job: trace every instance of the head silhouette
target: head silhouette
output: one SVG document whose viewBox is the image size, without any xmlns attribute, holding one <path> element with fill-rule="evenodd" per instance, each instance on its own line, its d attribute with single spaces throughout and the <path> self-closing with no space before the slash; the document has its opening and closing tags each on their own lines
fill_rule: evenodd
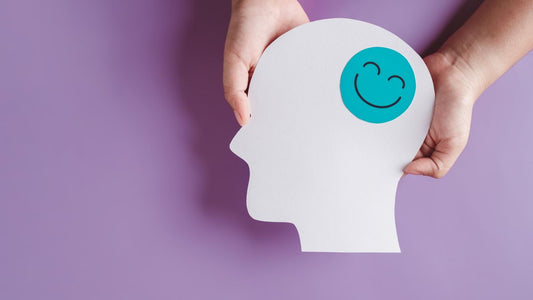
<svg viewBox="0 0 533 300">
<path fill-rule="evenodd" d="M 248 163 L 250 170 L 250 178 L 247 195 L 247 208 L 252 218 L 263 221 L 294 223 L 298 231 L 303 251 L 354 252 L 399 252 L 394 213 L 396 188 L 404 167 L 413 159 L 423 141 L 430 124 L 434 100 L 434 91 L 430 75 L 423 61 L 418 54 L 397 36 L 375 25 L 348 19 L 329 19 L 309 23 L 291 30 L 277 39 L 266 49 L 255 70 L 249 89 L 249 94 L 252 116 L 248 124 L 241 128 L 230 144 L 231 150 Z"/>
</svg>

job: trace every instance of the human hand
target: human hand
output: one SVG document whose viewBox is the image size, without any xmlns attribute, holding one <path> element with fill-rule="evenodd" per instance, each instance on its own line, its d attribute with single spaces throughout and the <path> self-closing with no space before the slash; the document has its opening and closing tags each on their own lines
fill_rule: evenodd
<svg viewBox="0 0 533 300">
<path fill-rule="evenodd" d="M 282 34 L 299 25 L 309 22 L 309 19 L 297 0 L 233 0 L 232 5 L 232 12 L 227 34 L 224 52 L 223 75 L 224 96 L 232 108 L 238 122 L 241 126 L 247 123 L 250 117 L 250 111 L 247 94 L 249 80 L 260 57 L 267 46 L 275 39 Z"/>
<path fill-rule="evenodd" d="M 419 152 L 411 163 L 403 169 L 406 174 L 420 174 L 440 178 L 446 174 L 455 162 L 467 143 L 470 128 L 472 109 L 474 103 L 481 93 L 522 57 L 533 48 L 533 1 L 513 0 L 488 0 L 483 2 L 469 20 L 446 41 L 436 53 L 424 58 L 432 77 L 436 93 L 434 113 L 428 134 Z"/>
<path fill-rule="evenodd" d="M 426 139 L 414 159 L 403 171 L 408 174 L 423 175 L 441 179 L 451 168 L 465 147 L 469 136 L 473 104 L 479 95 L 480 88 L 474 73 L 465 62 L 452 58 L 438 52 L 425 58 L 424 60 L 432 76 L 436 94 L 433 118 Z"/>
</svg>

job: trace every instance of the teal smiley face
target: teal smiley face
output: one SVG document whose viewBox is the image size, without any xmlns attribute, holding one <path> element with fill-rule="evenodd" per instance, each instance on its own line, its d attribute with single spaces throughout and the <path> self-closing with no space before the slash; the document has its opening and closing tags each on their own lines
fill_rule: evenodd
<svg viewBox="0 0 533 300">
<path fill-rule="evenodd" d="M 371 47 L 363 50 L 355 54 L 347 63 L 342 73 L 340 83 L 341 96 L 345 106 L 351 113 L 360 119 L 372 123 L 384 123 L 395 119 L 408 109 L 415 95 L 416 85 L 415 75 L 409 63 L 405 57 L 396 51 L 388 48 L 380 47 Z"/>
</svg>

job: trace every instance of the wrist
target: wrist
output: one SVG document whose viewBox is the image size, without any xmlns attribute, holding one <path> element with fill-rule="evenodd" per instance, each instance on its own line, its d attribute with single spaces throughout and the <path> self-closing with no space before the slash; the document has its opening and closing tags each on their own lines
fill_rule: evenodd
<svg viewBox="0 0 533 300">
<path fill-rule="evenodd" d="M 465 74 L 466 78 L 471 84 L 476 94 L 476 98 L 506 71 L 511 66 L 510 61 L 506 52 L 501 50 L 501 43 L 494 41 L 490 32 L 483 31 L 475 33 L 467 30 L 460 29 L 457 33 L 452 36 L 438 51 L 450 64 L 455 69 Z"/>
<path fill-rule="evenodd" d="M 454 75 L 452 76 L 458 79 L 456 84 L 460 84 L 465 86 L 470 92 L 474 102 L 488 86 L 492 83 L 487 73 L 487 69 L 479 59 L 480 56 L 476 53 L 476 46 L 472 44 L 463 44 L 459 46 L 446 44 L 438 50 L 436 54 L 442 58 L 443 64 L 449 73 Z"/>
</svg>

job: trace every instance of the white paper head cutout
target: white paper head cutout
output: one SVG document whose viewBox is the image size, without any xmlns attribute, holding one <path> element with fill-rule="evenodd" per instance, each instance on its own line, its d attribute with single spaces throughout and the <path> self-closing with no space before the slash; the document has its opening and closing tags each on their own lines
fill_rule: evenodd
<svg viewBox="0 0 533 300">
<path fill-rule="evenodd" d="M 400 38 L 380 27 L 360 21 L 345 19 L 327 19 L 313 22 L 300 26 L 282 35 L 267 48 L 256 67 L 249 88 L 249 98 L 252 115 L 250 121 L 241 128 L 230 144 L 231 150 L 249 164 L 250 172 L 247 199 L 248 212 L 255 220 L 293 223 L 298 230 L 302 251 L 333 252 L 400 252 L 394 214 L 396 189 L 404 167 L 412 160 L 422 143 L 430 125 L 434 102 L 434 91 L 431 77 L 421 57 Z"/>
</svg>

